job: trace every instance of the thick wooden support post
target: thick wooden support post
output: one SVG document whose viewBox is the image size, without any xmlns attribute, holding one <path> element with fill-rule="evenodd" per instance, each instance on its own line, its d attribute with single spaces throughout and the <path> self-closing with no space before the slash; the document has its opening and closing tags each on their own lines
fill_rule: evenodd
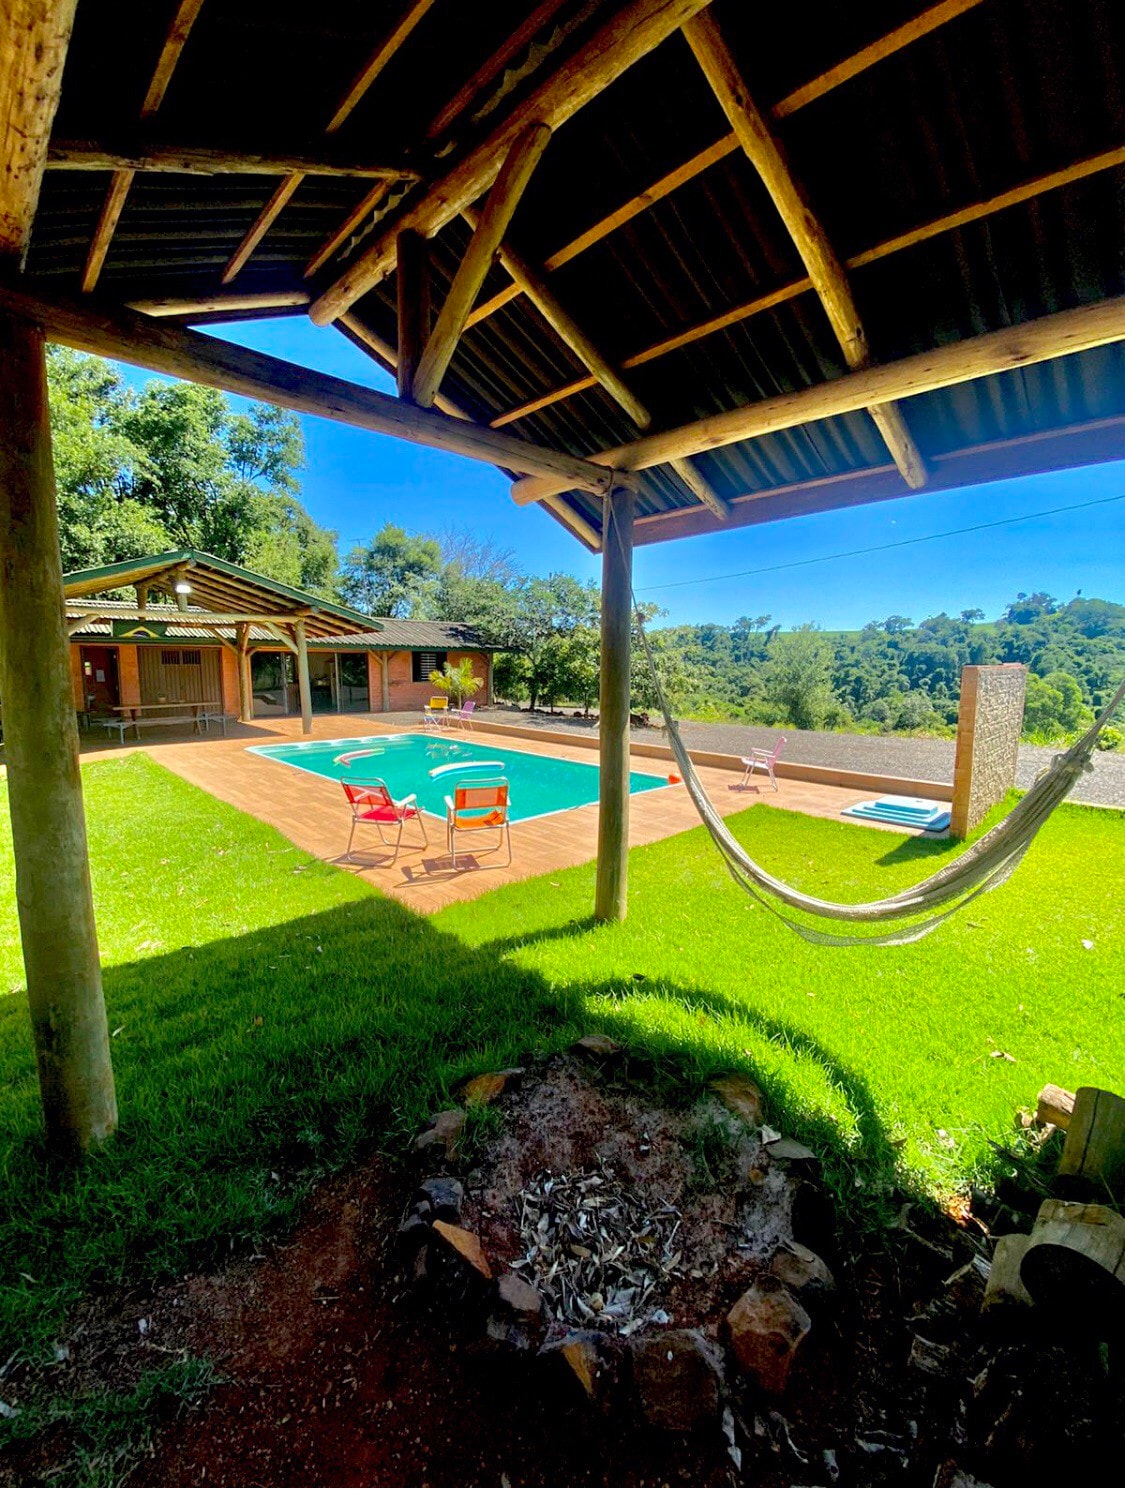
<svg viewBox="0 0 1125 1497">
<path fill-rule="evenodd" d="M 391 709 L 390 698 L 390 684 L 389 680 L 390 652 L 383 652 L 381 656 L 381 709 L 383 713 L 389 713 Z"/>
<path fill-rule="evenodd" d="M 400 398 L 411 399 L 418 365 L 430 331 L 430 313 L 428 247 L 425 237 L 412 230 L 403 230 L 398 239 L 397 282 L 397 316 L 398 344 L 396 362 L 397 387 Z"/>
<path fill-rule="evenodd" d="M 77 1155 L 111 1135 L 117 1116 L 88 861 L 68 639 L 65 625 L 43 333 L 31 324 L 0 314 L 0 677 L 20 930 L 48 1146 L 57 1153 Z"/>
<path fill-rule="evenodd" d="M 630 716 L 631 596 L 634 498 L 630 487 L 615 488 L 604 501 L 600 689 L 600 772 L 598 848 L 595 917 L 601 921 L 623 921 L 627 910 L 627 878 L 629 831 L 629 740 Z"/>
<path fill-rule="evenodd" d="M 302 720 L 302 732 L 306 735 L 311 734 L 312 724 L 311 693 L 308 657 L 306 627 L 303 621 L 298 620 L 293 627 L 294 642 L 296 647 L 299 700 Z"/>
<path fill-rule="evenodd" d="M 239 624 L 237 632 L 237 649 L 239 673 L 240 720 L 249 723 L 253 718 L 253 698 L 250 655 L 249 650 L 249 625 Z"/>
</svg>

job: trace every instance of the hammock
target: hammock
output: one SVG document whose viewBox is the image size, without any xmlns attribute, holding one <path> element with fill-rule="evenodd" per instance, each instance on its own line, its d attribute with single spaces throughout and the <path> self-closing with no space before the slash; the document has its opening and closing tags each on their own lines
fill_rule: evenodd
<svg viewBox="0 0 1125 1497">
<path fill-rule="evenodd" d="M 922 938 L 958 910 L 1009 879 L 1047 819 L 1089 768 L 1097 737 L 1125 696 L 1124 680 L 1091 728 L 1041 772 L 1014 810 L 974 844 L 928 878 L 903 891 L 880 900 L 854 904 L 837 903 L 806 894 L 774 877 L 756 863 L 733 836 L 704 790 L 669 708 L 634 594 L 636 623 L 672 748 L 685 785 L 704 824 L 737 883 L 793 931 L 813 943 L 829 945 L 903 945 Z M 785 914 L 778 903 L 806 914 L 844 922 L 905 921 L 889 931 L 868 935 L 841 935 L 811 927 Z"/>
</svg>

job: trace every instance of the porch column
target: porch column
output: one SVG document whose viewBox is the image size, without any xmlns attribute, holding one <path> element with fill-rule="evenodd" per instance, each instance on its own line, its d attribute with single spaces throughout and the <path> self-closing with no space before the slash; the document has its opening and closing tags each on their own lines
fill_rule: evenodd
<svg viewBox="0 0 1125 1497">
<path fill-rule="evenodd" d="M 311 733 L 312 724 L 311 693 L 307 645 L 306 626 L 303 620 L 298 620 L 293 627 L 294 639 L 296 647 L 299 698 L 302 723 L 302 732 L 307 735 Z"/>
<path fill-rule="evenodd" d="M 58 1153 L 77 1154 L 106 1139 L 115 1129 L 117 1113 L 90 880 L 68 641 L 65 622 L 48 405 L 44 338 L 40 329 L 0 314 L 0 669 L 19 923 L 48 1147 Z"/>
<path fill-rule="evenodd" d="M 603 501 L 603 563 L 601 596 L 600 727 L 600 786 L 595 918 L 601 921 L 623 921 L 627 910 L 627 874 L 629 831 L 629 738 L 630 716 L 631 592 L 634 496 L 631 488 L 615 488 Z"/>
<path fill-rule="evenodd" d="M 241 623 L 238 627 L 238 643 L 237 647 L 240 709 L 240 719 L 245 722 L 253 721 L 253 699 L 249 643 L 249 625 Z"/>
<path fill-rule="evenodd" d="M 381 657 L 381 693 L 382 713 L 390 713 L 390 694 L 389 669 L 391 656 L 390 652 L 382 652 Z"/>
</svg>

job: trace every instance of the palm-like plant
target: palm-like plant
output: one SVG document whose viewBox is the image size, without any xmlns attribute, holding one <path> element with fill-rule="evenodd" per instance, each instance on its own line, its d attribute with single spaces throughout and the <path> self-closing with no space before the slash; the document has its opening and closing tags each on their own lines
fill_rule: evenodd
<svg viewBox="0 0 1125 1497">
<path fill-rule="evenodd" d="M 444 669 L 432 671 L 429 675 L 430 683 L 450 696 L 455 697 L 458 708 L 462 707 L 465 699 L 483 686 L 483 679 L 474 675 L 471 662 L 466 658 L 454 663 L 447 661 Z"/>
</svg>

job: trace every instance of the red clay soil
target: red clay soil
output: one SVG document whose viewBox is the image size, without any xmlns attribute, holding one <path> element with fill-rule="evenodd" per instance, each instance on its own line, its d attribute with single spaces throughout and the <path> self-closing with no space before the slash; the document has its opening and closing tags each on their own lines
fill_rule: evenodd
<svg viewBox="0 0 1125 1497">
<path fill-rule="evenodd" d="M 720 1441 L 690 1442 L 646 1434 L 633 1440 L 576 1403 L 569 1388 L 530 1378 L 518 1358 L 455 1343 L 442 1324 L 402 1297 L 386 1260 L 404 1201 L 381 1167 L 371 1166 L 323 1190 L 292 1242 L 254 1270 L 180 1285 L 181 1308 L 193 1306 L 190 1351 L 212 1358 L 225 1383 L 215 1389 L 200 1411 L 165 1429 L 129 1484 L 154 1486 L 487 1485 L 729 1483 L 732 1473 Z"/>
</svg>

